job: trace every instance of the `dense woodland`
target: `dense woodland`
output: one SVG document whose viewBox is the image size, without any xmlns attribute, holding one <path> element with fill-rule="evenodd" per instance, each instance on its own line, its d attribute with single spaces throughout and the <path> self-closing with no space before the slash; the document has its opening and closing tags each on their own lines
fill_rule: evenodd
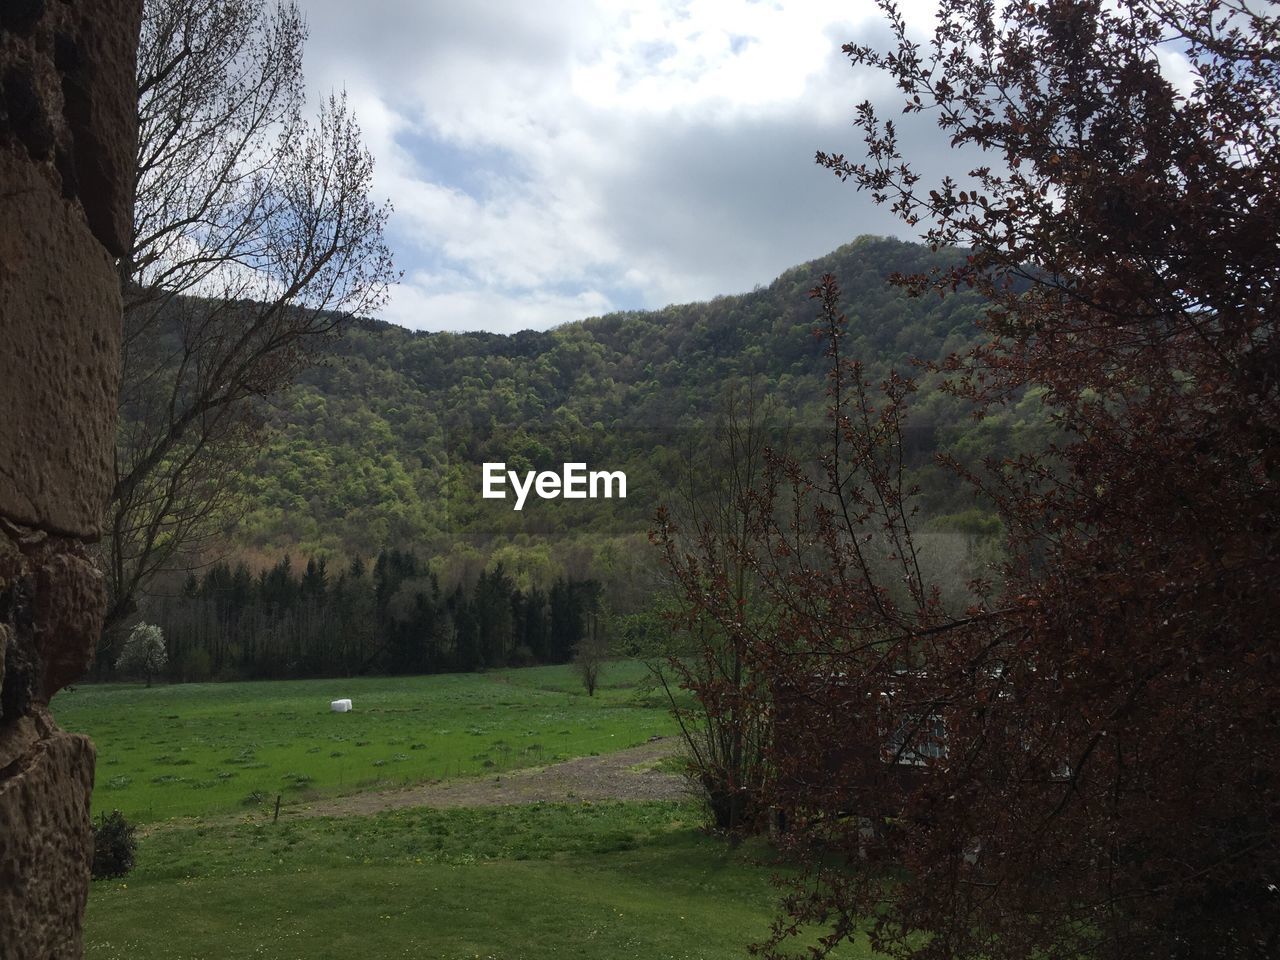
<svg viewBox="0 0 1280 960">
<path fill-rule="evenodd" d="M 584 635 L 588 615 L 596 609 L 601 584 L 591 580 L 557 580 L 547 589 L 520 590 L 501 565 L 480 573 L 469 589 L 460 583 L 449 590 L 411 552 L 381 552 L 371 567 L 358 557 L 334 576 L 323 557 L 295 570 L 289 555 L 255 576 L 244 563 L 213 565 L 200 578 L 192 573 L 179 596 L 152 599 L 148 613 L 165 635 L 172 678 L 180 680 L 292 678 L 357 674 L 372 671 L 397 674 L 473 671 L 489 667 L 568 662 Z"/>
<path fill-rule="evenodd" d="M 286 550 L 347 558 L 396 547 L 435 557 L 459 550 L 489 551 L 524 534 L 536 542 L 599 538 L 646 532 L 688 449 L 697 446 L 727 384 L 754 380 L 770 394 L 800 434 L 823 431 L 826 370 L 808 291 L 825 271 L 835 274 L 845 289 L 851 324 L 846 349 L 863 360 L 872 378 L 912 366 L 912 359 L 939 360 L 976 342 L 983 308 L 976 296 L 910 298 L 886 281 L 892 273 L 924 270 L 959 257 L 888 239 L 862 238 L 817 261 L 789 270 L 765 288 L 706 302 L 608 315 L 541 332 L 425 334 L 374 321 L 351 331 L 267 413 L 275 432 L 245 471 L 242 505 L 227 538 L 233 550 L 271 564 Z M 944 448 L 967 460 L 1033 443 L 1043 434 L 1040 405 L 1035 395 L 975 422 L 961 403 L 935 389 L 935 377 L 923 376 L 906 456 L 917 467 Z M 539 503 L 520 512 L 480 498 L 480 462 L 505 460 L 512 469 L 549 469 L 572 460 L 628 473 L 628 500 Z M 930 475 L 924 505 L 930 515 L 984 530 L 968 490 Z"/>
<path fill-rule="evenodd" d="M 420 333 L 372 320 L 351 328 L 264 413 L 268 427 L 237 478 L 238 498 L 218 542 L 187 558 L 197 573 L 160 578 L 137 615 L 163 628 L 175 679 L 288 677 L 369 672 L 432 672 L 568 660 L 582 634 L 582 618 L 602 598 L 617 616 L 645 616 L 663 602 L 659 555 L 647 538 L 658 510 L 678 499 L 736 384 L 769 405 L 768 441 L 803 455 L 823 446 L 827 368 L 808 290 L 824 271 L 843 278 L 850 308 L 846 349 L 874 379 L 942 358 L 979 342 L 980 303 L 975 297 L 911 298 L 889 284 L 888 277 L 958 262 L 962 255 L 887 239 L 863 238 L 749 293 L 653 311 L 634 311 L 517 335 Z M 928 467 L 943 450 L 967 463 L 1041 442 L 1047 428 L 1035 392 L 976 422 L 960 402 L 937 388 L 938 373 L 922 370 L 911 429 L 902 439 L 904 460 L 923 487 L 920 499 L 940 563 L 954 565 L 978 544 L 990 559 L 1000 525 L 967 487 Z M 522 512 L 480 497 L 480 463 L 493 460 L 517 470 L 556 469 L 567 460 L 627 473 L 627 499 L 529 502 Z M 304 569 L 293 568 L 290 556 L 310 557 Z"/>
</svg>

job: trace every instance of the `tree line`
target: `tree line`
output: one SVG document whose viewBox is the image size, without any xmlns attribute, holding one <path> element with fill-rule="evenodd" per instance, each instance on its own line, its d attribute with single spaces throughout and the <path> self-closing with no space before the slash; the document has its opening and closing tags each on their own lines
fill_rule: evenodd
<svg viewBox="0 0 1280 960">
<path fill-rule="evenodd" d="M 256 574 L 243 562 L 213 564 L 200 576 L 191 573 L 176 595 L 150 597 L 144 616 L 164 633 L 171 679 L 183 681 L 298 678 L 372 673 L 407 674 L 471 671 L 497 667 L 569 662 L 586 634 L 589 618 L 598 607 L 602 586 L 594 579 L 559 578 L 548 588 L 520 589 L 501 563 L 482 571 L 473 583 L 445 588 L 427 564 L 410 551 L 382 551 L 371 566 L 358 557 L 334 574 L 325 558 L 312 558 L 297 568 L 289 555 Z"/>
</svg>

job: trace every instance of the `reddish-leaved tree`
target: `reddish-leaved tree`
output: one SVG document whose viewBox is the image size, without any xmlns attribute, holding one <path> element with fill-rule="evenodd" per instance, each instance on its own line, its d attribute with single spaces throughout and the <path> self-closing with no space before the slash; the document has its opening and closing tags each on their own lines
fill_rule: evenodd
<svg viewBox="0 0 1280 960">
<path fill-rule="evenodd" d="M 821 923 L 828 947 L 867 929 L 877 949 L 914 958 L 1280 957 L 1280 339 L 1280 22 L 1273 6 L 1211 0 L 942 0 L 933 41 L 917 46 L 893 3 L 880 0 L 896 40 L 890 52 L 846 46 L 852 61 L 889 73 L 906 96 L 906 113 L 933 112 L 955 147 L 988 153 L 990 164 L 928 188 L 902 154 L 896 130 L 866 103 L 858 111 L 866 158 L 819 154 L 819 161 L 925 229 L 929 242 L 971 250 L 967 263 L 943 276 L 896 278 L 911 291 L 975 286 L 989 299 L 988 344 L 946 364 L 950 387 L 982 411 L 1036 388 L 1062 440 L 1035 455 L 957 471 L 990 497 L 1009 534 L 998 588 L 976 581 L 968 610 L 948 609 L 921 573 L 900 466 L 901 432 L 914 386 L 895 379 L 877 397 L 839 351 L 842 325 L 832 280 L 817 288 L 832 354 L 830 453 L 817 480 L 782 460 L 758 495 L 751 538 L 716 547 L 742 550 L 782 614 L 746 644 L 752 670 L 771 679 L 776 803 L 792 817 L 791 842 L 811 849 L 812 875 L 794 890 L 767 953 L 782 953 L 798 924 Z M 688 597 L 712 616 L 733 616 L 704 590 Z"/>
</svg>

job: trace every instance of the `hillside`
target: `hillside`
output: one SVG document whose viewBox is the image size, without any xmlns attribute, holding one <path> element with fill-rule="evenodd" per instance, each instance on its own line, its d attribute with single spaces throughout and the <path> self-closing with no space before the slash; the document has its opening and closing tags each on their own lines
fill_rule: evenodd
<svg viewBox="0 0 1280 960">
<path fill-rule="evenodd" d="M 888 274 L 926 269 L 956 256 L 897 241 L 864 237 L 747 293 L 649 311 L 628 311 L 518 335 L 422 333 L 375 321 L 353 330 L 269 412 L 274 431 L 245 480 L 245 513 L 229 532 L 230 547 L 242 553 L 270 556 L 284 551 L 368 556 L 388 546 L 441 555 L 469 543 L 486 552 L 497 542 L 623 535 L 643 531 L 657 506 L 669 495 L 671 472 L 731 381 L 756 380 L 801 427 L 821 427 L 825 368 L 808 291 L 823 272 L 834 273 L 843 287 L 850 328 L 845 347 L 878 379 L 892 367 L 907 368 L 911 357 L 939 358 L 976 340 L 982 305 L 973 295 L 910 299 L 885 282 Z M 505 461 L 512 470 L 557 468 L 564 461 L 584 461 L 593 469 L 625 470 L 630 481 L 627 500 L 533 502 L 518 514 L 506 502 L 480 500 L 480 462 Z M 920 395 L 910 457 L 919 464 L 941 446 L 969 455 L 1006 448 L 1027 410 L 973 424 L 956 402 L 926 385 Z M 972 501 L 959 484 L 935 484 L 926 491 L 925 508 L 934 517 L 970 510 Z"/>
</svg>

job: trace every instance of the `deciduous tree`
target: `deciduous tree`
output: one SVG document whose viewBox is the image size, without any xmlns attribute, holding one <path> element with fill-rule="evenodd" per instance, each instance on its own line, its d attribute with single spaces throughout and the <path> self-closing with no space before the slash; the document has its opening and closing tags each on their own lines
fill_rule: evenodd
<svg viewBox="0 0 1280 960">
<path fill-rule="evenodd" d="M 153 678 L 164 670 L 168 663 L 167 651 L 161 629 L 153 624 L 139 623 L 131 631 L 122 651 L 117 666 L 123 672 L 143 676 L 149 688 Z"/>
<path fill-rule="evenodd" d="M 260 0 L 147 0 L 138 57 L 138 137 L 132 246 L 118 264 L 125 307 L 116 475 L 107 518 L 105 553 L 110 595 L 102 655 L 108 663 L 115 631 L 134 614 L 140 592 L 155 574 L 173 565 L 213 533 L 235 496 L 231 482 L 254 442 L 262 418 L 255 404 L 284 387 L 352 317 L 376 309 L 394 275 L 382 232 L 389 210 L 371 200 L 372 163 L 344 95 L 330 95 L 312 121 L 306 118 L 301 66 L 306 24 L 294 3 L 269 8 Z"/>
<path fill-rule="evenodd" d="M 603 600 L 599 600 L 594 608 L 585 615 L 585 631 L 575 648 L 573 663 L 589 696 L 594 696 L 606 663 L 611 653 L 612 622 L 607 605 Z"/>
<path fill-rule="evenodd" d="M 795 813 L 794 843 L 819 851 L 809 883 L 795 890 L 767 951 L 780 953 L 799 922 L 824 924 L 829 948 L 868 928 L 878 950 L 916 958 L 1268 957 L 1280 954 L 1280 658 L 1277 577 L 1280 572 L 1280 244 L 1280 23 L 1273 9 L 1231 0 L 1017 0 L 942 0 L 932 41 L 917 45 L 895 4 L 884 0 L 892 48 L 845 47 L 853 62 L 885 72 L 905 95 L 906 113 L 933 113 L 954 146 L 987 153 L 989 165 L 927 185 L 905 154 L 894 125 L 865 103 L 857 111 L 866 158 L 819 154 L 819 161 L 884 202 L 936 244 L 968 248 L 968 260 L 946 274 L 897 278 L 912 292 L 976 287 L 988 299 L 987 345 L 947 362 L 951 387 L 981 414 L 1037 390 L 1064 440 L 966 476 L 998 509 L 1009 536 L 1000 589 L 976 580 L 968 610 L 949 609 L 920 573 L 911 537 L 911 491 L 898 484 L 902 429 L 913 384 L 892 378 L 879 398 L 839 355 L 841 323 L 832 282 L 817 289 L 832 350 L 832 444 L 819 482 L 781 460 L 761 494 L 793 505 L 786 524 L 757 509 L 758 541 L 770 546 L 752 561 L 784 612 L 776 629 L 751 636 L 747 654 L 770 681 L 787 736 L 778 738 L 776 800 Z M 875 540 L 888 545 L 898 576 L 881 577 L 865 551 Z M 689 597 L 729 625 L 724 590 Z"/>
<path fill-rule="evenodd" d="M 682 603 L 667 615 L 669 629 L 650 664 L 651 672 L 668 699 L 684 738 L 691 773 L 715 826 L 734 839 L 763 827 L 766 817 L 765 785 L 770 775 L 769 752 L 772 727 L 768 681 L 750 655 L 751 638 L 770 628 L 771 613 L 754 565 L 760 525 L 758 487 L 765 475 L 768 446 L 781 440 L 780 425 L 759 384 L 728 386 L 712 421 L 691 438 L 684 456 L 675 503 L 659 512 L 654 534 Z"/>
</svg>

